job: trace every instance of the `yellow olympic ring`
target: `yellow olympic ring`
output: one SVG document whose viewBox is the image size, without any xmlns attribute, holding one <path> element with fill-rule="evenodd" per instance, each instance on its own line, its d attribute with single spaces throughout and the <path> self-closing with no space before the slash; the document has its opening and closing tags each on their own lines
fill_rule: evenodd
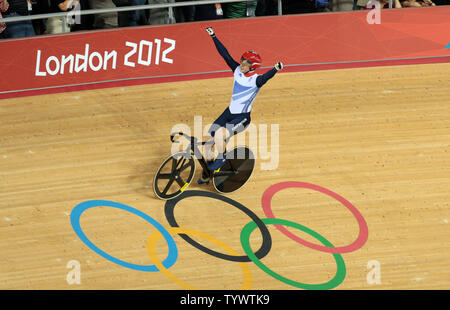
<svg viewBox="0 0 450 310">
<path fill-rule="evenodd" d="M 156 246 L 157 242 L 162 236 L 159 231 L 156 231 L 151 234 L 147 240 L 146 244 L 148 253 L 152 261 L 158 269 L 174 282 L 178 284 L 186 289 L 191 290 L 195 290 L 198 289 L 185 282 L 179 279 L 165 268 L 156 253 Z M 204 233 L 190 229 L 188 229 L 177 227 L 170 227 L 166 230 L 173 234 L 178 234 L 182 233 L 197 236 L 213 243 L 225 250 L 230 255 L 238 255 L 238 253 L 221 241 Z M 238 289 L 243 290 L 247 290 L 251 289 L 252 283 L 252 276 L 248 264 L 242 262 L 238 262 L 243 272 L 243 276 L 244 280 L 242 286 Z"/>
</svg>

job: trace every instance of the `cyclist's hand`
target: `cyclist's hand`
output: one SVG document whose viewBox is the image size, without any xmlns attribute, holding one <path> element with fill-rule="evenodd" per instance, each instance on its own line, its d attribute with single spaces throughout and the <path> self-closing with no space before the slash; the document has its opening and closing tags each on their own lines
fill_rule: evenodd
<svg viewBox="0 0 450 310">
<path fill-rule="evenodd" d="M 277 62 L 274 66 L 274 68 L 278 71 L 283 69 L 284 67 L 283 63 L 281 62 Z"/>
<path fill-rule="evenodd" d="M 206 32 L 212 37 L 216 36 L 215 35 L 214 31 L 212 27 L 208 27 L 207 29 L 206 27 Z"/>
</svg>

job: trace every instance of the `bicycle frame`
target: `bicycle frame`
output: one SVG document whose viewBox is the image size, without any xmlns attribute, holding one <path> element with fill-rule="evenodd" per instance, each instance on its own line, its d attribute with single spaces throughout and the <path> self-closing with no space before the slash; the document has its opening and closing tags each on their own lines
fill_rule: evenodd
<svg viewBox="0 0 450 310">
<path fill-rule="evenodd" d="M 204 172 L 208 177 L 212 177 L 212 171 L 208 169 L 206 160 L 198 147 L 200 145 L 204 145 L 208 143 L 207 141 L 203 141 L 199 142 L 197 138 L 188 135 L 182 132 L 171 133 L 170 139 L 172 143 L 179 143 L 179 141 L 175 141 L 175 137 L 179 135 L 183 136 L 191 142 L 184 152 L 187 156 L 194 156 L 200 164 Z M 235 174 L 237 173 L 236 169 L 232 166 L 231 161 L 227 160 L 231 167 L 231 171 L 216 171 L 215 175 L 220 175 L 218 176 L 225 175 Z"/>
</svg>

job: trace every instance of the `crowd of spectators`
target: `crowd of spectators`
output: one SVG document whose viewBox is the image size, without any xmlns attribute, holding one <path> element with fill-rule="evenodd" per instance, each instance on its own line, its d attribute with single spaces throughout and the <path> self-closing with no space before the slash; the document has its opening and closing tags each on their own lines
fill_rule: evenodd
<svg viewBox="0 0 450 310">
<path fill-rule="evenodd" d="M 89 14 L 77 15 L 76 10 L 100 9 L 151 4 L 162 4 L 178 2 L 194 1 L 196 0 L 0 0 L 0 17 L 10 17 L 73 11 L 69 18 L 54 17 L 27 21 L 0 23 L 0 38 L 11 38 L 85 30 L 147 25 L 169 24 L 187 22 L 233 18 L 241 18 L 274 15 L 278 15 L 278 0 L 260 0 L 185 6 L 171 8 L 160 8 L 131 11 L 125 11 L 101 14 Z M 282 0 L 282 14 L 294 14 L 330 11 L 344 11 L 370 9 L 375 7 L 368 2 L 379 1 L 381 8 L 389 8 L 389 0 Z M 450 5 L 450 0 L 392 0 L 393 8 L 433 6 L 438 5 Z"/>
</svg>

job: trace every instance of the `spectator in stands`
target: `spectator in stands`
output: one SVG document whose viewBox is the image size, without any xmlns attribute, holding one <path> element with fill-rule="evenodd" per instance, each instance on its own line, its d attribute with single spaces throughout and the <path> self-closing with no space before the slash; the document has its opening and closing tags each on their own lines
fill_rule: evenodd
<svg viewBox="0 0 450 310">
<path fill-rule="evenodd" d="M 356 3 L 357 9 L 362 10 L 368 9 L 372 9 L 374 7 L 372 6 L 367 7 L 370 1 L 374 2 L 372 1 L 374 0 L 357 0 Z"/>
<path fill-rule="evenodd" d="M 389 0 L 361 0 L 357 0 L 356 5 L 356 10 L 370 10 L 374 8 L 375 6 L 374 4 L 370 5 L 369 6 L 370 1 L 374 2 L 373 3 L 376 1 L 380 3 L 380 7 L 381 9 L 385 8 L 389 8 Z M 402 8 L 402 5 L 399 0 L 392 0 L 393 6 L 391 7 L 396 8 Z"/>
<path fill-rule="evenodd" d="M 132 11 L 118 12 L 118 26 L 121 27 L 135 26 L 146 25 L 148 24 L 148 19 L 144 11 L 145 10 L 135 10 L 137 11 Z M 147 0 L 112 0 L 116 7 L 132 6 L 143 5 L 147 4 Z"/>
<path fill-rule="evenodd" d="M 258 16 L 262 16 L 277 15 L 278 13 L 278 0 L 258 0 L 255 15 Z"/>
<path fill-rule="evenodd" d="M 36 15 L 45 14 L 50 12 L 50 1 L 48 0 L 31 0 L 32 8 L 32 15 Z M 32 20 L 32 22 L 36 35 L 41 35 L 45 33 L 46 31 L 46 27 L 47 19 L 34 19 L 36 20 Z"/>
<path fill-rule="evenodd" d="M 224 11 L 226 19 L 227 18 L 233 18 L 254 17 L 255 15 L 256 8 L 257 4 L 257 0 L 253 1 L 247 1 L 231 3 L 227 3 L 224 7 Z"/>
<path fill-rule="evenodd" d="M 9 6 L 9 4 L 7 0 L 0 0 L 0 18 L 2 18 L 2 12 L 6 12 L 8 10 Z M 0 23 L 0 37 L 1 39 L 1 34 L 6 28 L 6 23 L 2 23 L 4 22 Z"/>
<path fill-rule="evenodd" d="M 94 15 L 94 19 L 93 28 L 96 29 L 101 29 L 114 28 L 118 26 L 117 13 L 116 11 L 115 13 L 111 13 L 97 14 Z M 99 9 L 114 8 L 116 7 L 112 1 L 113 0 L 89 0 L 89 4 L 91 9 Z"/>
<path fill-rule="evenodd" d="M 195 20 L 195 6 L 190 5 L 192 6 L 186 6 L 175 8 L 175 18 L 177 22 L 191 22 Z M 175 0 L 175 2 L 182 2 L 191 1 L 193 0 Z"/>
<path fill-rule="evenodd" d="M 92 30 L 95 16 L 91 14 L 87 14 L 85 15 L 81 15 L 79 18 L 79 22 L 77 21 L 74 23 L 72 23 L 70 28 L 71 32 L 78 31 Z M 83 10 L 87 10 L 91 9 L 89 4 L 89 0 L 75 0 L 78 1 L 80 5 L 78 9 Z"/>
<path fill-rule="evenodd" d="M 362 6 L 358 5 L 359 0 L 353 0 L 353 10 L 363 10 L 364 8 Z"/>
<path fill-rule="evenodd" d="M 311 13 L 315 12 L 315 1 L 313 0 L 282 0 L 282 11 L 283 15 L 286 14 L 296 14 L 307 13 Z"/>
<path fill-rule="evenodd" d="M 331 11 L 332 9 L 331 4 L 332 6 L 332 0 L 315 0 L 315 8 L 314 12 L 322 12 Z M 347 11 L 351 11 L 353 8 L 353 4 L 351 0 L 348 0 L 349 6 L 348 4 L 348 8 L 344 9 Z"/>
<path fill-rule="evenodd" d="M 173 12 L 173 10 L 169 10 L 169 8 L 161 8 L 159 9 L 151 9 L 150 11 L 149 24 L 151 25 L 172 24 L 176 22 Z M 174 0 L 148 0 L 149 5 L 150 4 L 158 4 L 173 3 L 176 1 Z"/>
<path fill-rule="evenodd" d="M 197 5 L 195 7 L 195 20 L 198 21 L 221 19 L 224 17 L 222 6 L 219 2 L 215 4 Z"/>
<path fill-rule="evenodd" d="M 89 5 L 88 0 L 52 0 L 54 11 L 65 12 L 80 10 L 86 10 L 90 9 Z M 93 25 L 94 15 L 80 15 L 76 16 L 76 12 L 69 18 L 68 22 L 70 25 L 70 31 L 89 30 L 93 29 Z M 67 23 L 67 20 L 63 19 L 64 20 L 60 23 L 61 29 L 57 29 L 56 33 L 63 32 L 65 27 L 62 27 L 62 23 Z"/>
<path fill-rule="evenodd" d="M 392 0 L 392 7 L 395 8 L 402 8 L 402 6 L 400 0 Z M 389 8 L 389 0 L 382 0 L 381 2 L 381 6 L 383 6 L 383 8 Z"/>
<path fill-rule="evenodd" d="M 31 21 L 29 21 L 11 22 L 6 25 L 6 29 L 1 33 L 1 38 L 15 38 L 32 36 L 36 35 Z M 3 14 L 3 18 L 10 17 L 27 16 L 31 14 L 32 8 L 30 0 L 6 0 L 9 5 L 7 10 Z"/>
<path fill-rule="evenodd" d="M 436 6 L 436 4 L 430 0 L 405 0 L 407 1 L 402 1 L 401 4 L 404 7 L 421 7 Z"/>
<path fill-rule="evenodd" d="M 355 9 L 354 7 L 356 3 L 354 2 L 358 0 L 329 0 L 327 4 L 329 7 L 331 11 L 339 12 L 346 11 L 351 11 Z M 317 0 L 316 3 L 317 5 Z"/>
<path fill-rule="evenodd" d="M 46 28 L 46 34 L 53 34 L 70 32 L 70 26 L 67 22 L 67 18 L 57 17 L 52 17 L 47 19 Z M 50 0 L 50 13 L 58 13 L 69 10 L 72 7 L 76 7 L 74 6 L 78 3 L 74 2 L 70 6 L 68 1 L 60 0 Z"/>
</svg>

